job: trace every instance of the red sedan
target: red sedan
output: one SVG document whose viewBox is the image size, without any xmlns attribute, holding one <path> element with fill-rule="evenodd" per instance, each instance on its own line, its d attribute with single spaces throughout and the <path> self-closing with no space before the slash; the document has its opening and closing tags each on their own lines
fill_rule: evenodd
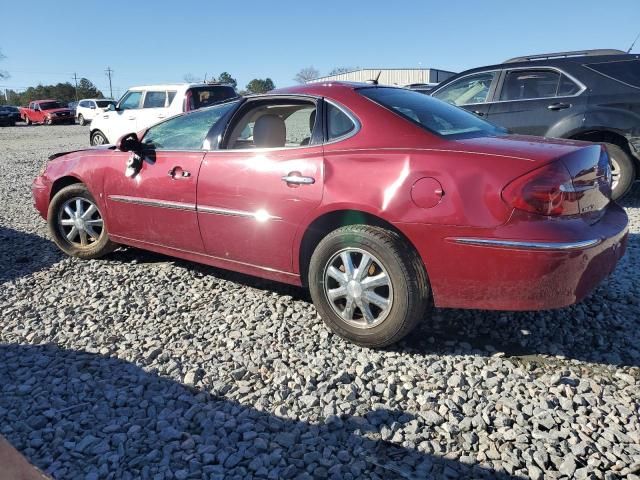
<svg viewBox="0 0 640 480">
<path fill-rule="evenodd" d="M 529 310 L 563 307 L 581 300 L 612 272 L 624 251 L 627 238 L 627 216 L 611 199 L 611 175 L 607 153 L 600 145 L 511 135 L 469 113 L 419 93 L 403 89 L 364 84 L 331 83 L 301 86 L 231 101 L 172 118 L 119 141 L 117 145 L 55 155 L 32 185 L 36 208 L 48 222 L 53 239 L 64 252 L 82 258 L 96 258 L 123 244 L 287 283 L 308 286 L 319 313 L 333 331 L 363 346 L 384 346 L 401 339 L 435 307 Z"/>
</svg>

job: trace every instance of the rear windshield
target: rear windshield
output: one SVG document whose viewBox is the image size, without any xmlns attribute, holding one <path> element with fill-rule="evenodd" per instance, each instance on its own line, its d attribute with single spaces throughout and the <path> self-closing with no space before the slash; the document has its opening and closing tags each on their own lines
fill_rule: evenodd
<svg viewBox="0 0 640 480">
<path fill-rule="evenodd" d="M 212 86 L 210 87 L 196 87 L 189 89 L 187 96 L 188 106 L 187 110 L 192 110 L 202 108 L 224 100 L 237 97 L 237 94 L 234 88 L 229 86 Z"/>
<path fill-rule="evenodd" d="M 366 87 L 358 90 L 360 94 L 372 100 L 382 106 L 396 113 L 412 123 L 416 124 L 433 133 L 451 139 L 455 139 L 501 135 L 507 132 L 503 129 L 487 122 L 464 110 L 434 98 L 414 91 L 398 88 L 376 87 Z"/>
<path fill-rule="evenodd" d="M 102 100 L 96 100 L 96 103 L 99 108 L 105 108 L 112 104 L 113 105 L 117 104 L 114 102 L 116 101 Z"/>
<path fill-rule="evenodd" d="M 626 84 L 640 89 L 640 60 L 626 60 L 624 61 L 616 61 L 604 63 L 597 63 L 588 65 L 588 67 L 602 74 Z"/>
</svg>

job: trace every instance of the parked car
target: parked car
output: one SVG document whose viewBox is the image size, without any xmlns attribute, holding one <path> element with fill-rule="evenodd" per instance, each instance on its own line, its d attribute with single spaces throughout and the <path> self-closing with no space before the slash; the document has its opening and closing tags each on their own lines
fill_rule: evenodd
<svg viewBox="0 0 640 480">
<path fill-rule="evenodd" d="M 21 120 L 20 116 L 20 112 L 18 107 L 6 105 L 0 105 L 0 111 L 7 115 L 9 120 L 9 124 L 13 126 L 17 122 Z"/>
<path fill-rule="evenodd" d="M 167 84 L 132 87 L 123 95 L 116 105 L 103 114 L 95 116 L 92 122 L 90 132 L 90 145 L 98 145 L 116 142 L 122 135 L 142 130 L 167 118 L 183 112 L 198 109 L 226 99 L 238 97 L 237 93 L 232 86 L 220 84 Z"/>
<path fill-rule="evenodd" d="M 13 126 L 14 124 L 11 118 L 9 111 L 4 109 L 0 106 L 0 126 L 2 127 L 9 126 Z"/>
<path fill-rule="evenodd" d="M 79 102 L 75 101 L 67 104 L 67 106 L 70 110 L 71 111 L 74 118 L 76 118 L 76 112 L 77 106 Z"/>
<path fill-rule="evenodd" d="M 108 110 L 110 106 L 116 107 L 116 102 L 111 99 L 83 99 L 80 100 L 76 109 L 76 118 L 78 123 L 83 126 L 91 122 L 95 117 L 97 115 Z"/>
<path fill-rule="evenodd" d="M 564 52 L 513 58 L 501 64 L 467 70 L 448 79 L 432 92 L 433 96 L 473 112 L 516 133 L 582 140 L 605 143 L 611 159 L 613 174 L 613 199 L 621 198 L 629 189 L 640 171 L 640 138 L 637 133 L 640 122 L 640 56 L 627 54 L 618 50 L 588 50 L 576 52 Z"/>
<path fill-rule="evenodd" d="M 308 288 L 320 315 L 334 332 L 361 345 L 377 347 L 396 342 L 429 314 L 431 305 L 442 307 L 519 310 L 558 308 L 580 301 L 613 271 L 627 243 L 627 215 L 611 198 L 611 174 L 607 152 L 601 144 L 511 135 L 478 117 L 426 95 L 401 88 L 333 82 L 329 84 L 310 84 L 234 100 L 171 118 L 140 133 L 123 137 L 116 145 L 54 155 L 32 185 L 36 208 L 47 221 L 53 239 L 64 253 L 86 259 L 101 257 L 119 243 Z"/>
<path fill-rule="evenodd" d="M 28 125 L 37 123 L 51 125 L 58 123 L 66 123 L 73 124 L 75 120 L 70 109 L 64 106 L 61 102 L 54 100 L 41 100 L 30 102 L 28 107 L 20 107 L 20 115 L 24 122 Z"/>
</svg>

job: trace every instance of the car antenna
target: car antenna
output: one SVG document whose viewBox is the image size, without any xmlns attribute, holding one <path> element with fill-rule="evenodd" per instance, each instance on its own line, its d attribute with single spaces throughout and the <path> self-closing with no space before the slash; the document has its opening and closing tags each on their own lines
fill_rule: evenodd
<svg viewBox="0 0 640 480">
<path fill-rule="evenodd" d="M 637 36 L 635 38 L 631 45 L 627 51 L 627 54 L 631 53 L 632 50 L 635 45 L 635 44 L 640 37 L 640 31 Z"/>
<path fill-rule="evenodd" d="M 374 85 L 378 85 L 378 81 L 380 77 L 381 73 L 381 71 L 380 69 L 375 79 L 371 79 L 366 81 L 366 83 Z"/>
</svg>

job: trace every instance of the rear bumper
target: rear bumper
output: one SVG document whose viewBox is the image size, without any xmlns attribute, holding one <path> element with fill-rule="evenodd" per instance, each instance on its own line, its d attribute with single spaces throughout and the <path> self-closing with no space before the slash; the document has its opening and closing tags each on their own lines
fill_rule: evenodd
<svg viewBox="0 0 640 480">
<path fill-rule="evenodd" d="M 613 272 L 626 247 L 628 234 L 626 213 L 619 205 L 611 204 L 598 222 L 592 225 L 583 220 L 518 219 L 494 230 L 492 235 L 467 229 L 443 228 L 439 239 L 432 237 L 415 243 L 427 267 L 436 306 L 444 307 L 507 310 L 540 310 L 564 307 L 581 301 L 607 276 Z"/>
</svg>

